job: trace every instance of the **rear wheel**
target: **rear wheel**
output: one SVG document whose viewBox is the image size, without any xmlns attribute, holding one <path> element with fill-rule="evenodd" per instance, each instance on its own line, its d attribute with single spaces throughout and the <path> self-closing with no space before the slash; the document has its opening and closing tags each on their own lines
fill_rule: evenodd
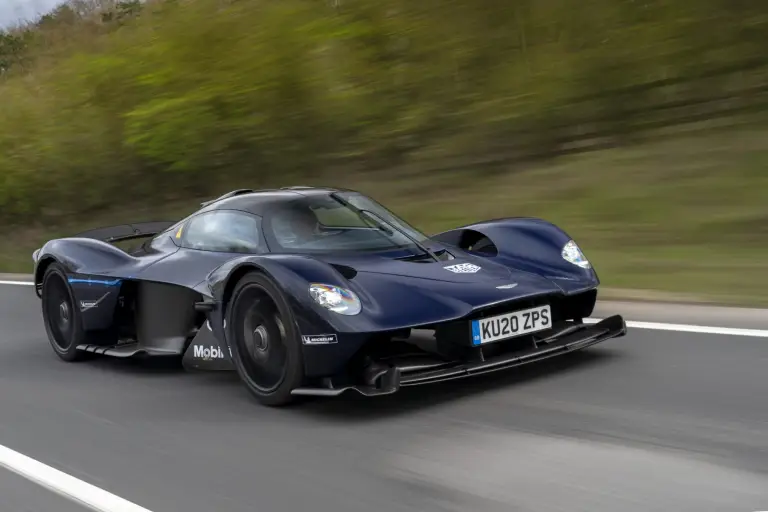
<svg viewBox="0 0 768 512">
<path fill-rule="evenodd" d="M 58 263 L 52 263 L 46 270 L 43 278 L 41 300 L 44 323 L 50 343 L 55 353 L 62 359 L 69 362 L 84 359 L 85 354 L 77 349 L 77 345 L 83 342 L 85 335 L 82 325 L 82 318 L 63 269 Z"/>
<path fill-rule="evenodd" d="M 226 316 L 226 336 L 232 351 L 233 363 L 246 387 L 262 404 L 271 406 L 284 405 L 294 400 L 291 391 L 301 385 L 304 378 L 303 361 L 299 336 L 292 311 L 282 293 L 270 278 L 260 272 L 251 272 L 243 277 L 236 285 L 229 303 Z"/>
</svg>

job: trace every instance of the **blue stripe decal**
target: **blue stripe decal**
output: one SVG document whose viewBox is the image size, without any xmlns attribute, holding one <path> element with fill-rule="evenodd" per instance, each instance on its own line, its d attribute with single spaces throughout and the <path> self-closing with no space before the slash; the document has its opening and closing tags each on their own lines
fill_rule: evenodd
<svg viewBox="0 0 768 512">
<path fill-rule="evenodd" d="M 107 280 L 92 279 L 88 278 L 84 279 L 80 278 L 68 278 L 68 282 L 71 284 L 79 283 L 92 284 L 98 284 L 106 286 L 115 286 L 121 283 L 122 281 L 121 279 L 117 279 L 109 281 Z"/>
<path fill-rule="evenodd" d="M 480 345 L 481 343 L 480 327 L 480 323 L 477 319 L 471 322 L 472 334 L 472 341 L 473 345 Z"/>
</svg>

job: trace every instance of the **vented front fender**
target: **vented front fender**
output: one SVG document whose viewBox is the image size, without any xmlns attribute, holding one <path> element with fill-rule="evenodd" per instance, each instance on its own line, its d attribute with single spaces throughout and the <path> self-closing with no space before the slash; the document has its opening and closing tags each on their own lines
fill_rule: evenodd
<svg viewBox="0 0 768 512">
<path fill-rule="evenodd" d="M 562 253 L 565 246 L 572 239 L 564 230 L 545 220 L 534 218 L 506 218 L 481 222 L 461 227 L 438 234 L 432 237 L 442 243 L 456 247 L 474 254 L 493 259 L 515 269 L 531 272 L 556 282 L 567 294 L 576 293 L 599 286 L 599 278 L 594 268 L 583 268 L 572 263 L 563 258 Z"/>
</svg>

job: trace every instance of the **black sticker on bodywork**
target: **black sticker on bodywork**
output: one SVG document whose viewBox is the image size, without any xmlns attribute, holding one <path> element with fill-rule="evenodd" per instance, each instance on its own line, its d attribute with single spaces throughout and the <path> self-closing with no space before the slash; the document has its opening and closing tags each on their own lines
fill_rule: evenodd
<svg viewBox="0 0 768 512">
<path fill-rule="evenodd" d="M 108 296 L 109 296 L 110 292 L 106 292 L 106 293 L 96 300 L 80 300 L 80 310 L 84 312 L 86 310 L 98 307 L 101 302 Z"/>
<path fill-rule="evenodd" d="M 323 334 L 321 335 L 302 335 L 302 340 L 303 344 L 308 345 L 320 345 L 333 344 L 338 343 L 337 334 Z"/>
</svg>

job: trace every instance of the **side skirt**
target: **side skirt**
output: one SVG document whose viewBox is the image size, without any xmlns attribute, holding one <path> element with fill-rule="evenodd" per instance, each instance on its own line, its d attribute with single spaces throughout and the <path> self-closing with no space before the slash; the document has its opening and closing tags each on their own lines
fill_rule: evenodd
<svg viewBox="0 0 768 512">
<path fill-rule="evenodd" d="M 137 356 L 178 356 L 178 352 L 144 347 L 136 342 L 128 342 L 109 346 L 89 344 L 78 345 L 76 348 L 79 350 L 91 353 L 121 358 L 129 358 Z"/>
<path fill-rule="evenodd" d="M 230 352 L 219 343 L 209 328 L 207 321 L 195 335 L 183 351 L 182 364 L 187 371 L 234 371 Z M 145 357 L 178 357 L 182 353 L 177 350 L 165 350 L 161 348 L 145 346 L 135 341 L 131 340 L 113 345 L 82 344 L 77 346 L 78 350 L 90 353 L 120 358 Z"/>
</svg>

